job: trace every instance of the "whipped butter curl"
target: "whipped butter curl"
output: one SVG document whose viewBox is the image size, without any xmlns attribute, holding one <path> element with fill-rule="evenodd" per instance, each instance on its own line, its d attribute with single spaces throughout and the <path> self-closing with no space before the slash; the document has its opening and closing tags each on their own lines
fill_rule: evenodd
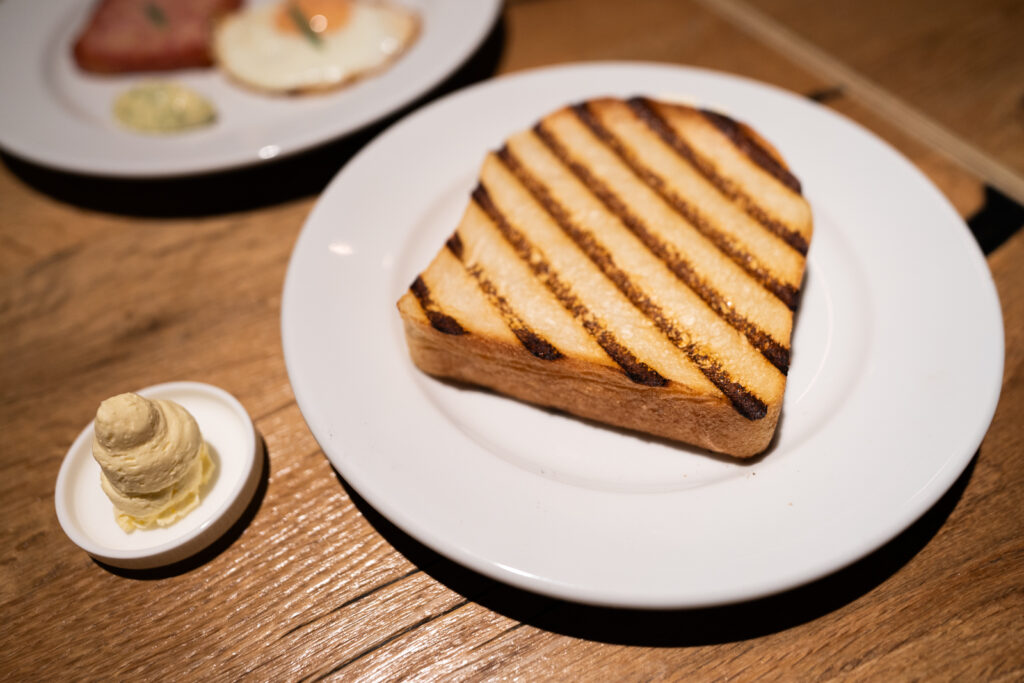
<svg viewBox="0 0 1024 683">
<path fill-rule="evenodd" d="M 213 469 L 207 446 L 192 415 L 176 402 L 164 400 L 150 400 L 133 393 L 124 393 L 103 401 L 96 414 L 92 452 L 101 469 L 101 487 L 113 504 L 116 522 L 127 532 L 140 528 L 171 525 L 182 518 L 198 505 L 202 486 L 209 480 Z"/>
</svg>

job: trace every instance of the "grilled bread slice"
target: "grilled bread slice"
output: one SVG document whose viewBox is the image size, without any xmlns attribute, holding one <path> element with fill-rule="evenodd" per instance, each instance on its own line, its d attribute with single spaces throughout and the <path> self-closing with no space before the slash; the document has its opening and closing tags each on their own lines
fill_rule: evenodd
<svg viewBox="0 0 1024 683">
<path fill-rule="evenodd" d="M 776 151 L 750 128 L 719 114 L 642 98 L 626 100 L 604 98 L 564 108 L 544 117 L 533 129 L 513 134 L 501 149 L 486 156 L 468 206 L 451 238 L 398 302 L 412 361 L 426 373 L 485 386 L 507 395 L 591 419 L 741 457 L 756 455 L 769 446 L 779 417 L 789 362 L 792 327 L 812 232 L 812 216 L 799 184 Z"/>
</svg>

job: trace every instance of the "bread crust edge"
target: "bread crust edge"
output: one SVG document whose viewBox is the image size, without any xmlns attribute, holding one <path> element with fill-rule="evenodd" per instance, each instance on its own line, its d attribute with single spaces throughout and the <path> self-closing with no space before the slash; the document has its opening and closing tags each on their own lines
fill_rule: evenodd
<svg viewBox="0 0 1024 683">
<path fill-rule="evenodd" d="M 781 402 L 769 404 L 768 415 L 758 420 L 749 420 L 741 416 L 724 396 L 696 392 L 680 383 L 672 382 L 663 387 L 647 387 L 631 381 L 620 368 L 612 364 L 605 366 L 568 356 L 553 361 L 537 358 L 521 347 L 473 333 L 454 335 L 441 332 L 432 327 L 413 296 L 407 292 L 398 302 L 409 352 L 414 364 L 429 375 L 478 385 L 532 404 L 561 410 L 586 419 L 740 458 L 749 458 L 764 452 L 772 441 L 781 410 Z"/>
</svg>

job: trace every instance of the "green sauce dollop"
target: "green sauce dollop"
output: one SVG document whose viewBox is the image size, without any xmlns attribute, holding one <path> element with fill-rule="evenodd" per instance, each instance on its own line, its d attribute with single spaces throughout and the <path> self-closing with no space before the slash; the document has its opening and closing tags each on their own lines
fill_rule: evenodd
<svg viewBox="0 0 1024 683">
<path fill-rule="evenodd" d="M 216 111 L 211 102 L 201 95 L 188 87 L 172 82 L 152 81 L 134 86 L 117 97 L 114 103 L 114 116 L 123 125 L 137 131 L 153 133 L 177 132 L 211 124 L 216 118 Z"/>
</svg>

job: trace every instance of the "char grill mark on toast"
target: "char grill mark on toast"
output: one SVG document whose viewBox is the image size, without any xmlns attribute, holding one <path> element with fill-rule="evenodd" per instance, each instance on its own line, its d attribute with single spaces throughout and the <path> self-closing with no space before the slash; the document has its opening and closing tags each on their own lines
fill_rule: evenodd
<svg viewBox="0 0 1024 683">
<path fill-rule="evenodd" d="M 410 290 L 419 303 L 431 326 L 440 332 L 451 335 L 461 335 L 466 333 L 465 329 L 452 317 L 444 313 L 433 299 L 429 288 L 424 281 L 421 276 L 417 276 L 410 287 Z"/>
<path fill-rule="evenodd" d="M 462 239 L 456 230 L 446 242 L 446 246 L 451 253 L 461 262 L 463 259 L 463 251 L 464 251 Z"/>
<path fill-rule="evenodd" d="M 584 102 L 570 107 L 579 119 L 607 146 L 614 151 L 627 167 L 662 198 L 665 202 L 760 284 L 783 302 L 791 310 L 795 310 L 799 292 L 795 287 L 780 281 L 753 255 L 734 239 L 719 230 L 691 203 L 669 188 L 663 178 L 648 167 L 634 153 L 594 116 L 589 107 L 589 103 Z"/>
<path fill-rule="evenodd" d="M 803 195 L 800 181 L 778 162 L 772 154 L 747 132 L 746 128 L 728 116 L 706 109 L 700 109 L 701 114 L 736 145 L 746 156 L 788 188 L 797 194 Z"/>
<path fill-rule="evenodd" d="M 742 208 L 745 212 L 783 240 L 802 255 L 806 256 L 809 246 L 805 237 L 787 225 L 768 214 L 757 202 L 734 183 L 717 172 L 714 166 L 697 154 L 662 118 L 650 105 L 645 98 L 634 97 L 628 100 L 629 105 L 640 119 L 646 123 L 658 136 L 702 174 L 723 194 Z"/>
<path fill-rule="evenodd" d="M 664 386 L 668 384 L 668 380 L 639 359 L 610 332 L 604 325 L 578 298 L 567 283 L 560 278 L 537 247 L 531 244 L 522 233 L 513 226 L 501 212 L 491 198 L 484 186 L 478 185 L 472 194 L 472 199 L 492 221 L 505 240 L 511 245 L 520 259 L 528 265 L 534 274 L 595 340 L 614 362 L 619 365 L 631 381 L 646 386 Z M 502 156 L 503 149 L 497 156 Z"/>
<path fill-rule="evenodd" d="M 508 327 L 527 350 L 533 355 L 543 360 L 558 360 L 564 356 L 555 346 L 531 329 L 516 312 L 506 298 L 500 294 L 494 284 L 479 265 L 468 265 L 463 260 L 463 247 L 461 239 L 456 231 L 446 243 L 447 248 L 463 265 L 468 273 L 473 277 L 491 305 L 496 309 Z"/>
<path fill-rule="evenodd" d="M 616 286 L 636 308 L 649 318 L 674 345 L 685 353 L 690 360 L 726 397 L 741 416 L 751 420 L 762 419 L 767 413 L 767 405 L 740 383 L 734 380 L 719 360 L 691 339 L 689 334 L 678 326 L 649 296 L 633 283 L 628 273 L 617 266 L 611 253 L 594 239 L 592 234 L 574 223 L 565 209 L 516 157 L 508 148 L 504 146 L 496 155 L 567 235 L 573 240 L 580 249 Z M 543 140 L 542 125 L 534 129 Z"/>
<path fill-rule="evenodd" d="M 657 237 L 640 219 L 633 215 L 628 206 L 596 177 L 587 167 L 575 161 L 561 142 L 540 123 L 533 130 L 549 149 L 611 213 L 619 219 L 656 256 L 687 286 L 693 291 L 719 316 L 744 335 L 757 350 L 784 375 L 788 372 L 790 351 L 753 323 L 733 309 L 715 289 L 701 278 L 689 261 Z M 574 227 L 566 212 L 559 206 L 555 211 L 548 209 L 567 233 L 578 232 L 581 236 L 572 235 L 574 240 L 594 242 L 589 233 Z M 606 252 L 597 244 L 594 253 Z M 547 191 L 541 187 L 538 191 L 530 188 L 534 194 Z M 550 204 L 557 206 L 557 201 L 549 197 Z M 647 299 L 641 292 L 637 300 Z M 646 314 L 648 308 L 637 304 Z M 647 306 L 656 307 L 653 302 L 647 301 Z M 539 186 L 539 182 L 534 180 L 531 184 Z M 530 182 L 523 182 L 529 188 Z M 623 290 L 633 300 L 633 296 Z M 605 266 L 599 263 L 603 271 Z"/>
</svg>

